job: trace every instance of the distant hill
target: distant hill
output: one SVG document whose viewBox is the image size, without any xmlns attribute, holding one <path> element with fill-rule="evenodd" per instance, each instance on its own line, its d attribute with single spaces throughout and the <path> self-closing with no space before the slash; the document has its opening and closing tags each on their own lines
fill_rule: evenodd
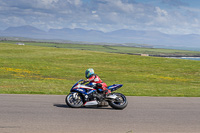
<svg viewBox="0 0 200 133">
<path fill-rule="evenodd" d="M 41 30 L 31 26 L 27 25 L 26 26 L 14 27 L 10 27 L 5 30 L 4 29 L 4 33 L 13 34 L 31 34 L 29 33 L 34 34 L 45 34 L 45 32 Z"/>
<path fill-rule="evenodd" d="M 178 46 L 200 47 L 200 35 L 196 34 L 180 35 L 173 35 L 162 33 L 158 31 L 149 31 L 135 30 L 123 29 L 110 32 L 104 32 L 96 30 L 87 30 L 79 28 L 71 29 L 67 28 L 59 29 L 51 29 L 47 32 L 31 26 L 27 25 L 26 26 L 14 27 L 10 27 L 3 31 L 0 31 L 0 36 L 17 37 L 26 37 L 36 39 L 65 40 L 77 41 L 86 42 L 96 42 L 101 43 L 99 42 L 110 43 L 135 43 L 144 44 L 157 45 Z"/>
<path fill-rule="evenodd" d="M 36 28 L 32 26 L 26 25 L 27 26 L 14 27 L 10 27 L 4 30 L 4 32 L 3 30 L 1 34 L 2 36 L 6 36 L 10 37 L 12 36 L 19 37 L 23 37 L 38 38 L 44 38 L 42 37 L 46 38 L 47 36 L 46 32 L 37 28 Z"/>
</svg>

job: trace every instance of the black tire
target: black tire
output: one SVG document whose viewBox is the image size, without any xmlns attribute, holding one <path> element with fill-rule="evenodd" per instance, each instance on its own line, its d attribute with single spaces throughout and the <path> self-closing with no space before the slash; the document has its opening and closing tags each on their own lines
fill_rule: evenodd
<svg viewBox="0 0 200 133">
<path fill-rule="evenodd" d="M 77 108 L 82 107 L 83 103 L 83 100 L 80 94 L 78 93 L 71 93 L 67 95 L 65 101 L 68 106 L 73 108 Z M 75 95 L 76 95 L 76 97 L 72 96 Z"/>
<path fill-rule="evenodd" d="M 116 109 L 120 109 L 121 110 L 125 108 L 128 104 L 128 102 L 126 98 L 123 94 L 119 93 L 111 93 L 117 95 L 117 98 L 115 100 L 111 101 L 109 101 L 109 105 L 113 108 Z"/>
</svg>

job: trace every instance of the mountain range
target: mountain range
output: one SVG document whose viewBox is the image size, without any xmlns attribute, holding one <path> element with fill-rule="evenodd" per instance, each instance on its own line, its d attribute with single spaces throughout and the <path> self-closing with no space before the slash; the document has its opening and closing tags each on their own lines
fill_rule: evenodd
<svg viewBox="0 0 200 133">
<path fill-rule="evenodd" d="M 200 35 L 198 34 L 176 35 L 174 35 L 162 33 L 158 31 L 149 31 L 135 30 L 123 29 L 110 32 L 104 32 L 96 30 L 87 30 L 79 28 L 72 29 L 68 28 L 58 29 L 49 29 L 49 31 L 44 31 L 32 26 L 26 25 L 27 26 L 14 27 L 10 27 L 2 31 L 0 31 L 0 37 L 26 37 L 36 39 L 60 40 L 65 40 L 76 41 L 87 42 L 108 43 L 132 43 L 145 44 L 154 45 L 177 46 L 196 47 L 200 47 Z"/>
</svg>

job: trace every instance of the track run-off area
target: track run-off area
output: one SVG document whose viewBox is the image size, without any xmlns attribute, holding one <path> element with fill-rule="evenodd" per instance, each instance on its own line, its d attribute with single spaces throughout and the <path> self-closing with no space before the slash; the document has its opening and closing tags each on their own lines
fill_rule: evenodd
<svg viewBox="0 0 200 133">
<path fill-rule="evenodd" d="M 200 97 L 142 97 L 128 96 L 128 106 L 123 110 L 116 110 L 111 108 L 110 106 L 106 107 L 90 107 L 76 108 L 76 109 L 68 107 L 65 103 L 65 95 L 22 95 L 4 94 L 0 94 L 0 133 L 200 133 Z"/>
</svg>

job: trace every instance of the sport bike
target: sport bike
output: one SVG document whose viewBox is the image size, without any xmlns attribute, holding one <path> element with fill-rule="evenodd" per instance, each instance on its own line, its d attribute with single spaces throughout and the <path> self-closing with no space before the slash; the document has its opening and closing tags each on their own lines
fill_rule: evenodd
<svg viewBox="0 0 200 133">
<path fill-rule="evenodd" d="M 84 80 L 80 79 L 82 80 L 80 80 L 74 84 L 70 91 L 70 92 L 66 97 L 65 101 L 68 106 L 73 108 L 77 108 L 85 106 L 90 106 L 92 105 L 101 106 L 103 102 L 108 102 L 108 103 L 112 108 L 117 109 L 123 109 L 127 106 L 128 102 L 126 98 L 123 94 L 119 93 L 115 93 L 105 94 L 103 90 L 98 88 L 96 83 L 89 83 L 83 82 Z M 112 85 L 107 87 L 107 89 L 108 89 L 112 92 L 122 87 L 124 85 L 120 84 L 114 84 Z"/>
</svg>

